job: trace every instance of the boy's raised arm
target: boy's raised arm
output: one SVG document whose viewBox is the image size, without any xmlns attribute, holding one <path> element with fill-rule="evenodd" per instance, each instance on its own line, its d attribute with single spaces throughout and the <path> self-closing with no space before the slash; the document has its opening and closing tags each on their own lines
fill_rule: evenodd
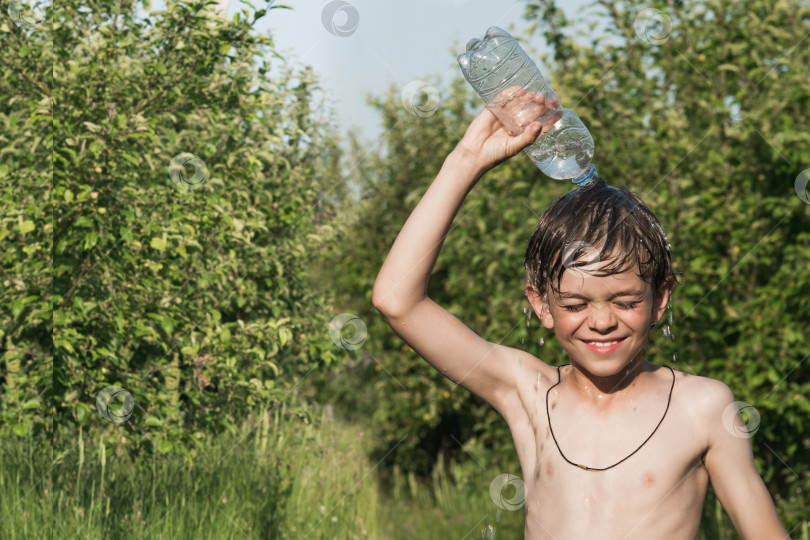
<svg viewBox="0 0 810 540">
<path fill-rule="evenodd" d="M 444 240 L 465 197 L 487 170 L 514 155 L 536 139 L 542 125 L 533 122 L 520 136 L 510 136 L 491 112 L 485 108 L 470 125 L 461 141 L 446 159 L 439 173 L 404 225 L 383 265 L 374 285 L 372 302 L 395 332 L 424 359 L 447 377 L 485 399 L 503 414 L 504 397 L 514 388 L 515 362 L 511 349 L 484 341 L 450 313 L 427 297 L 427 284 Z"/>
</svg>

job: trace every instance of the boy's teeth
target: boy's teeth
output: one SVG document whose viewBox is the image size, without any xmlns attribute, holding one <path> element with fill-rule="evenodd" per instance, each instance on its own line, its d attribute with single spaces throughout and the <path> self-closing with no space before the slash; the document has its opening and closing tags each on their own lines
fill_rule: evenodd
<svg viewBox="0 0 810 540">
<path fill-rule="evenodd" d="M 618 343 L 618 339 L 613 341 L 607 342 L 588 342 L 588 344 L 593 345 L 599 347 L 606 347 Z"/>
</svg>

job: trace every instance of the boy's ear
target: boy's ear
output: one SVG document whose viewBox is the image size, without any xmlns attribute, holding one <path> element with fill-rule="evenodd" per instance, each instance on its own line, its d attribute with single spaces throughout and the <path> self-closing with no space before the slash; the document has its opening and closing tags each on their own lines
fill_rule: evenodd
<svg viewBox="0 0 810 540">
<path fill-rule="evenodd" d="M 667 283 L 663 284 L 654 298 L 653 315 L 652 322 L 660 322 L 663 318 L 671 296 L 675 283 L 674 281 L 668 281 Z"/>
<path fill-rule="evenodd" d="M 553 328 L 554 324 L 554 320 L 549 308 L 547 298 L 541 296 L 533 286 L 529 282 L 526 285 L 526 295 L 539 320 L 543 326 L 549 329 Z"/>
</svg>

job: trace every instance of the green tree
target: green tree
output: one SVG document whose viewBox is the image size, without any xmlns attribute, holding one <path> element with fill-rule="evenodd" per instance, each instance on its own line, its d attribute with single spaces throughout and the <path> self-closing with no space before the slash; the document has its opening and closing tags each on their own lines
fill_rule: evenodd
<svg viewBox="0 0 810 540">
<path fill-rule="evenodd" d="M 738 399 L 754 406 L 749 421 L 757 464 L 790 530 L 807 506 L 810 477 L 800 465 L 810 457 L 810 440 L 805 435 L 810 389 L 807 372 L 810 284 L 805 275 L 810 262 L 810 208 L 796 194 L 793 181 L 810 165 L 808 50 L 803 44 L 810 30 L 810 7 L 806 1 L 675 1 L 655 3 L 596 1 L 586 21 L 568 19 L 554 1 L 527 1 L 526 17 L 552 48 L 545 71 L 566 106 L 575 109 L 595 137 L 597 170 L 612 184 L 629 186 L 651 204 L 668 233 L 681 282 L 672 300 L 674 342 L 660 334 L 653 336 L 648 352 L 652 360 L 728 383 Z M 364 313 L 369 335 L 361 355 L 337 373 L 338 382 L 362 376 L 368 391 L 339 393 L 326 385 L 327 397 L 349 401 L 357 412 L 372 414 L 377 428 L 387 436 L 380 451 L 396 447 L 393 456 L 404 468 L 424 472 L 433 465 L 438 451 L 464 458 L 459 442 L 480 456 L 489 450 L 494 460 L 514 459 L 511 436 L 493 410 L 452 385 L 404 346 L 370 307 L 372 283 L 398 231 L 481 103 L 461 81 L 443 90 L 436 113 L 417 118 L 404 110 L 396 91 L 377 101 L 386 129 L 384 152 L 362 162 L 358 176 L 368 194 L 355 223 L 336 244 L 333 266 L 342 268 L 340 306 Z M 468 196 L 446 241 L 430 282 L 429 295 L 486 339 L 525 349 L 551 363 L 565 363 L 559 348 L 548 336 L 542 350 L 534 342 L 544 333 L 522 313 L 523 256 L 536 219 L 548 203 L 571 186 L 545 179 L 522 154 L 487 174 Z"/>
<path fill-rule="evenodd" d="M 149 450 L 191 452 L 204 437 L 231 428 L 248 411 L 298 393 L 297 381 L 332 361 L 334 345 L 328 340 L 329 309 L 309 289 L 307 264 L 313 250 L 329 237 L 334 211 L 323 195 L 332 189 L 331 167 L 339 155 L 312 70 L 293 67 L 274 51 L 272 38 L 252 31 L 256 21 L 282 6 L 240 11 L 231 21 L 212 14 L 211 2 L 169 2 L 166 10 L 141 15 L 149 2 L 69 1 L 56 4 L 52 24 L 56 59 L 54 67 L 59 114 L 55 121 L 54 172 L 54 416 L 58 440 L 73 438 L 77 427 L 104 434 L 119 453 Z M 96 409 L 97 396 L 107 386 L 120 386 L 134 398 L 128 403 L 120 395 L 108 404 L 110 416 L 132 417 L 122 424 L 105 420 Z"/>
<path fill-rule="evenodd" d="M 2 127 L 0 135 L 0 252 L 0 378 L 2 385 L 0 432 L 5 437 L 37 436 L 50 428 L 47 400 L 52 391 L 52 253 L 53 103 L 53 54 L 49 30 L 41 21 L 42 12 L 28 10 L 21 2 L 5 7 L 0 24 L 0 40 L 6 53 L 0 61 L 0 120 Z"/>
</svg>

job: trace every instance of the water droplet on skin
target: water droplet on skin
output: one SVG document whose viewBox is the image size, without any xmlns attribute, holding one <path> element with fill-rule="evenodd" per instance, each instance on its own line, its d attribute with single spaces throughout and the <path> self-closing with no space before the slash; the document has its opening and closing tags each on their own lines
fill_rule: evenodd
<svg viewBox="0 0 810 540">
<path fill-rule="evenodd" d="M 663 334 L 665 337 L 669 337 L 671 332 L 670 326 L 669 325 L 665 325 L 662 329 Z"/>
<path fill-rule="evenodd" d="M 538 373 L 537 378 L 536 385 L 536 389 L 539 390 L 541 386 L 542 378 L 542 377 L 541 373 Z"/>
</svg>

